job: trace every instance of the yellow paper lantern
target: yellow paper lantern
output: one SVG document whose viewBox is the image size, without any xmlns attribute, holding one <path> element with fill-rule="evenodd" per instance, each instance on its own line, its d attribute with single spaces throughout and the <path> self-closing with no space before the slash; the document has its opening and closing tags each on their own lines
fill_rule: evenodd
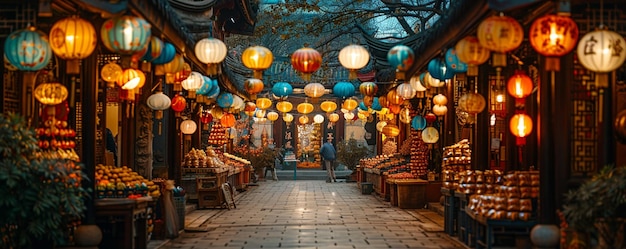
<svg viewBox="0 0 626 249">
<path fill-rule="evenodd" d="M 273 111 L 271 111 L 266 114 L 267 119 L 273 122 L 277 120 L 279 116 L 279 114 Z"/>
<path fill-rule="evenodd" d="M 434 105 L 446 105 L 448 101 L 446 96 L 442 94 L 438 94 L 434 96 L 432 100 Z"/>
<path fill-rule="evenodd" d="M 276 104 L 276 109 L 281 112 L 283 113 L 287 113 L 291 111 L 293 108 L 293 104 L 287 101 L 281 101 Z"/>
<path fill-rule="evenodd" d="M 309 120 L 308 116 L 304 115 L 303 115 L 298 118 L 300 119 L 298 119 L 300 124 L 306 124 L 310 121 Z"/>
<path fill-rule="evenodd" d="M 336 113 L 332 113 L 328 116 L 329 122 L 334 123 L 338 121 L 339 119 L 339 115 Z"/>
<path fill-rule="evenodd" d="M 342 108 L 347 110 L 350 111 L 354 110 L 358 105 L 358 102 L 354 99 L 351 98 L 349 99 L 344 100 L 343 105 L 342 103 Z"/>
<path fill-rule="evenodd" d="M 259 98 L 257 99 L 256 100 L 256 107 L 262 110 L 264 110 L 272 106 L 272 101 L 268 98 Z"/>
<path fill-rule="evenodd" d="M 432 112 L 437 116 L 444 116 L 447 112 L 448 109 L 447 108 L 445 105 L 441 105 L 435 104 L 432 108 Z"/>
<path fill-rule="evenodd" d="M 533 126 L 533 122 L 532 120 L 528 115 L 524 114 L 517 114 L 512 117 L 510 121 L 509 126 L 511 133 L 517 137 L 522 138 L 528 136 L 532 131 Z"/>
<path fill-rule="evenodd" d="M 139 70 L 130 68 L 128 68 L 122 72 L 121 76 L 117 78 L 117 83 L 122 89 L 127 90 L 131 90 L 133 89 L 142 87 L 145 83 L 145 76 L 143 72 Z"/>
<path fill-rule="evenodd" d="M 89 56 L 94 50 L 98 41 L 95 29 L 91 23 L 77 16 L 72 16 L 60 20 L 55 23 L 50 30 L 49 40 L 52 51 L 58 56 L 66 61 L 67 73 L 75 74 L 79 73 L 79 60 L 83 59 Z"/>
<path fill-rule="evenodd" d="M 308 103 L 301 103 L 297 105 L 296 110 L 300 113 L 304 114 L 308 114 L 312 112 L 314 110 L 314 106 L 312 104 Z"/>
<path fill-rule="evenodd" d="M 489 59 L 490 55 L 490 50 L 481 46 L 477 37 L 473 36 L 467 36 L 457 42 L 455 46 L 455 50 L 457 54 L 458 59 L 468 65 L 467 76 L 476 76 L 478 73 L 478 65 L 485 63 Z"/>
<path fill-rule="evenodd" d="M 335 102 L 331 101 L 322 101 L 324 102 L 320 103 L 320 109 L 327 113 L 330 113 L 336 110 L 337 109 L 337 105 Z"/>
<path fill-rule="evenodd" d="M 117 64 L 113 62 L 110 62 L 105 65 L 102 68 L 100 74 L 101 72 L 101 78 L 108 83 L 109 83 L 109 87 L 114 87 L 114 84 L 121 75 L 123 73 L 123 69 Z"/>
<path fill-rule="evenodd" d="M 477 36 L 481 46 L 489 49 L 495 52 L 501 53 L 505 53 L 513 50 L 520 46 L 524 37 L 524 30 L 518 21 L 511 17 L 502 15 L 491 16 L 482 21 L 479 25 L 477 31 Z"/>
<path fill-rule="evenodd" d="M 242 61 L 244 65 L 248 68 L 253 70 L 254 74 L 254 78 L 262 79 L 262 74 L 264 70 L 270 67 L 273 61 L 273 54 L 268 48 L 260 46 L 253 46 L 244 50 L 242 54 Z"/>
<path fill-rule="evenodd" d="M 470 114 L 475 114 L 479 113 L 483 111 L 486 105 L 486 101 L 484 97 L 481 95 L 477 93 L 471 93 L 471 92 L 463 95 L 459 98 L 458 103 L 458 107 Z"/>
<path fill-rule="evenodd" d="M 395 137 L 399 135 L 400 131 L 400 129 L 394 124 L 388 124 L 383 127 L 382 132 L 385 135 L 389 137 Z"/>
<path fill-rule="evenodd" d="M 34 97 L 41 103 L 45 105 L 55 105 L 59 104 L 65 100 L 68 96 L 68 92 L 67 88 L 63 85 L 59 83 L 42 83 L 37 86 L 33 92 Z"/>
</svg>

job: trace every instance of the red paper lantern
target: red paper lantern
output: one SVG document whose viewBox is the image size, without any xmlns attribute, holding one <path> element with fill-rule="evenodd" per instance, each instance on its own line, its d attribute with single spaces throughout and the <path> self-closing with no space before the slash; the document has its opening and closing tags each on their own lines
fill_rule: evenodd
<svg viewBox="0 0 626 249">
<path fill-rule="evenodd" d="M 533 83 L 531 78 L 523 72 L 525 71 L 517 70 L 515 74 L 510 77 L 507 83 L 507 90 L 510 95 L 515 98 L 519 99 L 527 97 L 532 92 L 533 88 Z"/>
<path fill-rule="evenodd" d="M 182 112 L 186 107 L 186 99 L 182 96 L 177 94 L 172 98 L 171 103 L 171 107 L 173 111 L 174 109 L 176 117 L 177 116 L 180 116 L 180 112 Z"/>
<path fill-rule="evenodd" d="M 297 50 L 292 54 L 291 59 L 291 64 L 295 70 L 302 73 L 302 77 L 305 81 L 309 81 L 312 73 L 314 73 L 321 66 L 322 60 L 321 54 L 317 51 L 308 47 L 304 47 Z"/>
<path fill-rule="evenodd" d="M 220 120 L 220 124 L 223 126 L 227 128 L 233 127 L 235 124 L 235 118 L 234 114 L 230 113 L 225 113 Z"/>
</svg>

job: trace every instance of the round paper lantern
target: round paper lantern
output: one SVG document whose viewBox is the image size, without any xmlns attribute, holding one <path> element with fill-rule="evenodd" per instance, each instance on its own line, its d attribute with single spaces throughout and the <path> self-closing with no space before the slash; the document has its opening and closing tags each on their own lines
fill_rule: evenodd
<svg viewBox="0 0 626 249">
<path fill-rule="evenodd" d="M 180 84 L 191 75 L 192 70 L 191 69 L 191 65 L 190 67 L 189 63 L 183 61 L 183 64 L 181 70 L 178 71 L 173 74 L 174 76 L 174 83 L 176 84 Z"/>
<path fill-rule="evenodd" d="M 45 67 L 49 62 L 52 56 L 52 52 L 46 35 L 32 26 L 25 29 L 15 31 L 6 38 L 4 45 L 4 50 L 6 58 L 11 65 L 22 71 L 37 71 Z"/>
<path fill-rule="evenodd" d="M 267 119 L 271 121 L 272 122 L 276 121 L 278 119 L 279 115 L 277 112 L 271 111 L 266 114 Z"/>
<path fill-rule="evenodd" d="M 324 95 L 325 93 L 325 88 L 322 84 L 318 83 L 310 83 L 306 85 L 305 84 L 304 91 L 305 95 L 312 98 L 318 98 Z"/>
<path fill-rule="evenodd" d="M 414 98 L 416 95 L 416 90 L 408 83 L 401 83 L 396 89 L 396 94 L 403 99 L 406 100 Z"/>
<path fill-rule="evenodd" d="M 255 117 L 260 118 L 265 118 L 266 112 L 266 110 L 264 110 L 258 109 L 257 111 L 256 109 L 255 116 Z"/>
<path fill-rule="evenodd" d="M 176 54 L 176 49 L 173 44 L 172 44 L 168 42 L 164 42 L 161 52 L 159 56 L 152 60 L 152 63 L 156 65 L 162 65 L 171 61 L 175 58 Z"/>
<path fill-rule="evenodd" d="M 219 120 L 220 119 L 223 117 L 224 113 L 223 109 L 217 106 L 214 106 L 210 111 L 214 118 Z"/>
<path fill-rule="evenodd" d="M 337 109 L 337 105 L 335 102 L 331 101 L 322 101 L 324 102 L 320 103 L 320 109 L 325 112 L 328 113 L 330 113 L 336 110 Z"/>
<path fill-rule="evenodd" d="M 432 102 L 433 100 L 433 104 L 438 105 L 446 105 L 448 101 L 446 96 L 442 94 L 438 94 L 434 96 Z"/>
<path fill-rule="evenodd" d="M 223 108 L 228 108 L 232 106 L 233 102 L 233 96 L 231 93 L 226 92 L 219 94 L 217 98 L 217 105 Z"/>
<path fill-rule="evenodd" d="M 272 101 L 268 98 L 258 98 L 256 101 L 256 107 L 260 109 L 264 110 L 272 106 Z"/>
<path fill-rule="evenodd" d="M 230 113 L 224 113 L 224 114 L 220 119 L 220 124 L 224 127 L 229 128 L 234 126 L 236 122 L 236 118 L 235 118 L 234 114 Z"/>
<path fill-rule="evenodd" d="M 409 83 L 412 87 L 412 88 L 418 92 L 423 92 L 427 90 L 427 89 L 422 83 L 421 79 L 421 75 L 415 75 L 410 78 Z M 424 74 L 423 72 L 422 74 Z"/>
<path fill-rule="evenodd" d="M 66 87 L 59 83 L 42 83 L 37 86 L 33 92 L 34 97 L 41 103 L 45 105 L 56 105 L 62 103 L 66 99 L 68 95 L 68 91 Z"/>
<path fill-rule="evenodd" d="M 221 90 L 218 84 L 216 79 L 211 79 L 212 83 L 212 87 L 210 90 L 205 96 L 210 99 L 214 99 L 218 97 L 221 92 Z"/>
<path fill-rule="evenodd" d="M 77 16 L 72 16 L 60 20 L 55 23 L 50 30 L 50 47 L 55 54 L 61 58 L 67 61 L 68 72 L 75 73 L 79 72 L 78 60 L 84 59 L 91 54 L 94 50 L 98 41 L 95 29 L 91 23 Z"/>
<path fill-rule="evenodd" d="M 440 80 L 433 77 L 431 75 L 429 72 L 425 72 L 420 75 L 420 81 L 429 86 L 434 87 L 441 87 L 445 86 L 446 81 L 444 80 Z"/>
<path fill-rule="evenodd" d="M 507 84 L 507 90 L 510 95 L 515 98 L 521 99 L 526 97 L 532 93 L 533 88 L 533 84 L 532 79 L 528 76 L 521 70 L 517 70 L 514 75 L 509 78 Z"/>
<path fill-rule="evenodd" d="M 183 111 L 186 107 L 186 99 L 182 96 L 178 94 L 176 94 L 171 100 L 171 107 L 179 116 L 179 113 Z"/>
<path fill-rule="evenodd" d="M 137 52 L 144 50 L 146 46 L 147 46 L 151 36 L 151 25 L 142 18 L 129 15 L 124 15 L 111 18 L 105 21 L 101 28 L 100 34 L 103 45 L 110 51 L 124 55 L 131 55 Z"/>
<path fill-rule="evenodd" d="M 352 44 L 354 45 L 349 45 L 341 49 L 338 56 L 339 61 L 342 66 L 349 70 L 350 74 L 349 75 L 349 79 L 357 79 L 357 70 L 358 70 L 366 66 L 369 61 L 370 57 L 369 53 L 363 46 Z"/>
<path fill-rule="evenodd" d="M 439 105 L 435 104 L 432 108 L 432 112 L 437 116 L 444 116 L 447 112 L 447 106 L 443 105 Z"/>
<path fill-rule="evenodd" d="M 133 89 L 142 87 L 145 83 L 145 77 L 144 73 L 140 70 L 129 68 L 123 71 L 121 75 L 117 78 L 117 85 L 121 87 L 122 89 L 127 90 L 131 90 Z"/>
<path fill-rule="evenodd" d="M 257 107 L 255 102 L 246 102 L 245 104 L 244 111 L 248 116 L 252 116 Z"/>
<path fill-rule="evenodd" d="M 373 100 L 371 108 L 376 111 L 379 111 L 383 108 L 381 104 L 380 103 L 380 98 L 378 97 L 374 97 Z"/>
<path fill-rule="evenodd" d="M 372 82 L 364 82 L 359 85 L 359 89 L 360 93 L 366 96 L 374 96 L 378 90 L 378 87 L 376 83 Z"/>
<path fill-rule="evenodd" d="M 449 69 L 444 59 L 440 58 L 433 58 L 428 64 L 428 71 L 431 77 L 432 77 L 441 81 L 444 81 L 450 79 L 454 77 L 454 71 Z"/>
<path fill-rule="evenodd" d="M 328 116 L 329 122 L 334 123 L 338 121 L 339 119 L 339 115 L 336 113 L 332 113 Z"/>
<path fill-rule="evenodd" d="M 586 68 L 597 73 L 607 73 L 615 70 L 621 66 L 626 58 L 626 49 L 624 49 L 626 42 L 622 36 L 615 32 L 603 29 L 590 32 L 584 35 L 580 40 L 577 47 L 577 54 L 579 62 Z"/>
<path fill-rule="evenodd" d="M 432 123 L 437 120 L 437 116 L 433 113 L 430 112 L 425 115 L 425 119 L 427 123 Z"/>
<path fill-rule="evenodd" d="M 5 53 L 3 57 L 4 61 L 4 65 L 5 69 L 7 69 L 9 71 L 17 71 L 18 69 L 18 68 L 12 65 L 7 58 L 6 54 Z"/>
<path fill-rule="evenodd" d="M 401 122 L 405 124 L 409 124 L 411 121 L 410 113 L 410 109 L 405 107 L 401 109 L 398 115 Z"/>
<path fill-rule="evenodd" d="M 161 119 L 163 116 L 163 110 L 165 110 L 171 106 L 171 99 L 160 91 L 159 91 L 147 97 L 146 103 L 149 108 L 155 111 L 156 111 L 155 116 L 156 119 Z"/>
<path fill-rule="evenodd" d="M 242 61 L 244 65 L 248 68 L 253 70 L 254 74 L 254 78 L 262 79 L 262 71 L 270 67 L 273 61 L 273 55 L 271 51 L 265 47 L 259 46 L 254 46 L 247 48 L 243 51 L 242 56 Z"/>
<path fill-rule="evenodd" d="M 164 43 L 162 40 L 155 36 L 151 36 L 150 42 L 148 43 L 146 51 L 140 59 L 148 62 L 151 62 L 158 58 L 162 52 L 164 47 Z"/>
<path fill-rule="evenodd" d="M 201 119 L 200 119 L 203 124 L 207 124 L 211 122 L 212 122 L 213 118 L 212 114 L 210 112 L 206 111 L 205 110 L 202 114 Z"/>
<path fill-rule="evenodd" d="M 353 84 L 349 82 L 338 82 L 334 85 L 333 90 L 333 94 L 337 97 L 342 98 L 346 98 L 354 96 L 355 92 L 355 88 Z"/>
<path fill-rule="evenodd" d="M 433 144 L 437 142 L 439 139 L 439 133 L 437 129 L 433 127 L 426 127 L 422 132 L 422 139 L 425 143 L 429 144 Z"/>
<path fill-rule="evenodd" d="M 460 40 L 459 40 L 455 46 L 456 53 L 459 60 L 467 64 L 468 65 L 467 72 L 467 76 L 478 76 L 478 66 L 486 62 L 490 57 L 490 50 L 489 50 L 481 45 L 477 37 L 473 36 L 467 36 Z"/>
<path fill-rule="evenodd" d="M 181 132 L 186 135 L 190 135 L 196 132 L 197 128 L 197 125 L 194 120 L 188 119 L 181 122 L 180 127 Z"/>
<path fill-rule="evenodd" d="M 454 73 L 459 73 L 466 72 L 467 70 L 467 64 L 462 61 L 459 59 L 456 51 L 455 48 L 450 48 L 446 50 L 445 57 L 445 61 L 447 68 L 453 72 Z"/>
<path fill-rule="evenodd" d="M 504 53 L 514 50 L 520 46 L 524 37 L 524 30 L 517 20 L 508 16 L 501 15 L 497 16 L 491 16 L 482 21 L 479 25 L 477 31 L 477 35 L 481 46 L 489 49 L 495 52 Z"/>
<path fill-rule="evenodd" d="M 621 144 L 626 144 L 626 110 L 621 110 L 616 116 L 615 118 L 614 125 L 615 134 L 618 142 L 623 143 Z"/>
<path fill-rule="evenodd" d="M 199 61 L 208 65 L 207 73 L 210 75 L 214 75 L 218 73 L 217 65 L 222 62 L 225 58 L 227 54 L 227 48 L 225 44 L 221 40 L 213 38 L 204 38 L 197 42 L 194 48 L 195 54 Z"/>
<path fill-rule="evenodd" d="M 355 118 L 355 114 L 352 112 L 348 112 L 344 113 L 344 119 L 349 121 L 354 119 Z"/>
<path fill-rule="evenodd" d="M 392 68 L 396 69 L 396 78 L 400 80 L 404 80 L 404 72 L 408 70 L 412 65 L 414 61 L 415 56 L 413 51 L 410 47 L 403 45 L 396 45 L 390 49 L 387 55 L 387 59 Z"/>
<path fill-rule="evenodd" d="M 531 133 L 533 126 L 533 122 L 531 118 L 527 115 L 525 114 L 515 114 L 511 119 L 509 125 L 509 126 L 511 133 L 517 137 L 522 138 L 527 136 Z"/>
<path fill-rule="evenodd" d="M 314 106 L 312 104 L 308 103 L 304 102 L 306 103 L 301 103 L 297 105 L 296 109 L 299 113 L 306 114 L 310 113 L 314 110 Z"/>
<path fill-rule="evenodd" d="M 464 94 L 459 98 L 458 102 L 458 106 L 465 111 L 470 114 L 475 114 L 479 113 L 483 111 L 486 105 L 486 103 L 485 98 L 481 95 L 477 93 L 473 93 L 472 92 Z"/>
<path fill-rule="evenodd" d="M 538 18 L 531 25 L 529 32 L 529 37 L 532 47 L 539 53 L 545 56 L 552 57 L 560 57 L 570 52 L 575 46 L 577 42 L 579 34 L 578 27 L 575 21 L 568 16 L 562 15 L 549 14 Z"/>
<path fill-rule="evenodd" d="M 174 57 L 171 61 L 164 64 L 163 65 L 163 72 L 167 74 L 174 74 L 179 71 L 182 70 L 185 63 L 184 59 L 181 54 L 176 53 Z M 169 82 L 173 84 L 173 80 Z"/>
<path fill-rule="evenodd" d="M 399 135 L 400 131 L 400 130 L 397 125 L 393 124 L 388 124 L 383 127 L 382 132 L 385 135 L 389 137 L 395 137 Z"/>
<path fill-rule="evenodd" d="M 189 76 L 189 77 L 181 82 L 182 87 L 189 92 L 189 97 L 194 98 L 195 98 L 196 92 L 198 90 L 204 85 L 205 81 L 203 75 L 198 72 L 193 71 Z"/>
<path fill-rule="evenodd" d="M 245 106 L 245 103 L 241 97 L 237 95 L 233 95 L 233 103 L 230 108 L 232 113 L 237 113 L 243 110 Z"/>
<path fill-rule="evenodd" d="M 250 78 L 252 79 L 246 79 L 244 82 L 244 89 L 252 96 L 254 96 L 262 91 L 264 87 L 264 84 L 262 80 L 258 79 Z"/>
<path fill-rule="evenodd" d="M 281 101 L 276 104 L 276 106 L 277 110 L 283 113 L 287 113 L 291 111 L 293 108 L 293 104 L 289 102 L 285 101 Z"/>
<path fill-rule="evenodd" d="M 363 100 L 360 104 L 359 102 L 359 108 L 361 108 L 363 110 L 368 110 L 368 107 L 371 107 L 373 103 L 374 97 L 370 96 L 365 96 L 364 95 Z"/>
<path fill-rule="evenodd" d="M 387 123 L 386 121 L 379 121 L 376 125 L 376 127 L 377 131 L 382 132 L 384 127 L 388 124 Z"/>
<path fill-rule="evenodd" d="M 389 91 L 386 96 L 386 100 L 391 104 L 395 105 L 399 105 L 403 103 L 404 101 L 404 99 L 400 96 L 397 94 L 397 90 L 395 89 L 393 89 Z"/>
<path fill-rule="evenodd" d="M 113 83 L 116 82 L 123 72 L 123 69 L 117 64 L 113 62 L 108 63 L 102 67 L 101 72 L 101 78 L 105 81 L 109 83 Z"/>
<path fill-rule="evenodd" d="M 272 93 L 280 98 L 285 98 L 292 94 L 293 92 L 293 88 L 291 84 L 286 82 L 276 82 L 272 87 Z"/>
<path fill-rule="evenodd" d="M 292 114 L 286 113 L 283 116 L 283 121 L 287 123 L 291 123 L 293 121 L 294 117 Z"/>
<path fill-rule="evenodd" d="M 350 111 L 354 110 L 358 105 L 358 102 L 356 100 L 349 98 L 351 99 L 348 99 L 344 100 L 343 105 L 342 103 L 342 108 L 347 110 Z"/>
<path fill-rule="evenodd" d="M 304 47 L 295 51 L 291 56 L 291 63 L 293 68 L 297 71 L 301 73 L 303 80 L 308 81 L 310 80 L 311 74 L 318 70 L 322 62 L 322 58 L 320 53 L 314 49 L 308 47 Z"/>
<path fill-rule="evenodd" d="M 316 114 L 318 115 L 315 115 L 313 119 L 314 123 L 319 124 L 323 123 L 325 118 L 324 117 L 324 116 L 320 114 Z"/>
<path fill-rule="evenodd" d="M 426 119 L 422 116 L 420 115 L 416 115 L 411 121 L 411 127 L 416 130 L 422 130 L 426 127 L 427 123 Z"/>
<path fill-rule="evenodd" d="M 308 116 L 304 115 L 303 115 L 298 118 L 300 119 L 298 119 L 300 124 L 306 124 L 310 121 L 309 120 Z"/>
</svg>

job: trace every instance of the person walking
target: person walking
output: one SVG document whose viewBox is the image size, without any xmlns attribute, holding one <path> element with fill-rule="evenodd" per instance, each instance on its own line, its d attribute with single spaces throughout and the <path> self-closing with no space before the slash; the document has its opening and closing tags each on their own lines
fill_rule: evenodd
<svg viewBox="0 0 626 249">
<path fill-rule="evenodd" d="M 330 140 L 328 140 L 321 146 L 320 151 L 320 155 L 324 161 L 328 175 L 327 182 L 336 182 L 336 178 L 334 170 L 333 163 L 336 158 L 336 151 Z"/>
</svg>

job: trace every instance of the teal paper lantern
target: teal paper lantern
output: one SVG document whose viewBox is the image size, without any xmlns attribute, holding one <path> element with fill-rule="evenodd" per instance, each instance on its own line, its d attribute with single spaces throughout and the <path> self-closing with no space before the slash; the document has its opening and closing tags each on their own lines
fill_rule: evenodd
<svg viewBox="0 0 626 249">
<path fill-rule="evenodd" d="M 277 96 L 281 98 L 283 98 L 287 97 L 293 93 L 293 89 L 292 85 L 286 82 L 276 82 L 272 87 L 272 93 Z"/>
<path fill-rule="evenodd" d="M 426 127 L 427 123 L 426 119 L 422 116 L 420 115 L 416 115 L 411 121 L 411 127 L 416 130 L 422 130 Z"/>
<path fill-rule="evenodd" d="M 353 84 L 349 82 L 337 82 L 333 88 L 333 92 L 334 96 L 341 98 L 346 98 L 351 97 L 355 95 L 355 88 Z"/>
<path fill-rule="evenodd" d="M 196 94 L 198 94 L 206 96 L 213 88 L 213 81 L 208 77 L 203 75 L 202 77 L 203 79 L 203 83 L 200 89 L 196 90 Z"/>
<path fill-rule="evenodd" d="M 11 65 L 22 71 L 37 71 L 45 67 L 49 62 L 52 56 L 52 51 L 47 37 L 43 32 L 39 31 L 34 27 L 29 27 L 25 29 L 18 30 L 10 34 L 7 38 L 4 45 L 5 57 Z"/>
<path fill-rule="evenodd" d="M 163 50 L 164 46 L 165 45 L 163 41 L 157 37 L 153 36 L 148 44 L 146 51 L 146 53 L 142 56 L 141 60 L 149 62 L 153 61 L 160 56 Z"/>
<path fill-rule="evenodd" d="M 360 110 L 367 111 L 368 109 L 368 108 L 363 101 L 360 101 L 359 104 L 359 106 L 358 106 Z"/>
<path fill-rule="evenodd" d="M 225 92 L 226 93 L 221 93 L 217 98 L 217 105 L 223 108 L 229 108 L 232 106 L 234 99 L 233 95 L 231 93 Z"/>
<path fill-rule="evenodd" d="M 160 65 L 165 64 L 171 62 L 174 58 L 176 54 L 176 50 L 173 44 L 172 44 L 168 42 L 164 42 L 163 49 L 162 47 L 161 53 L 157 58 L 152 61 L 152 63 L 156 65 Z"/>
<path fill-rule="evenodd" d="M 378 111 L 382 110 L 382 105 L 381 105 L 378 97 L 374 97 L 372 104 L 372 107 L 371 108 L 376 111 Z"/>
<path fill-rule="evenodd" d="M 412 65 L 414 61 L 415 57 L 413 50 L 409 47 L 404 45 L 396 45 L 390 49 L 387 55 L 387 59 L 392 68 L 396 69 L 396 78 L 404 80 L 404 72 L 408 70 Z"/>
<path fill-rule="evenodd" d="M 428 64 L 428 71 L 432 77 L 439 80 L 444 81 L 453 77 L 455 73 L 453 70 L 449 69 L 444 60 L 445 59 L 439 58 L 433 58 Z"/>
<path fill-rule="evenodd" d="M 139 17 L 128 15 L 114 17 L 105 21 L 101 27 L 101 31 L 100 33 L 102 42 L 105 47 L 111 51 L 117 53 L 124 55 L 132 55 L 145 49 L 149 42 L 151 37 L 151 25 L 145 20 Z"/>
<path fill-rule="evenodd" d="M 218 97 L 221 92 L 221 90 L 218 84 L 216 79 L 212 79 L 212 86 L 213 86 L 209 92 L 209 93 L 205 95 L 207 98 L 214 99 Z"/>
<path fill-rule="evenodd" d="M 445 56 L 445 61 L 446 65 L 449 69 L 455 73 L 462 73 L 467 71 L 467 64 L 459 60 L 455 49 L 454 48 L 450 48 L 446 51 Z"/>
</svg>

